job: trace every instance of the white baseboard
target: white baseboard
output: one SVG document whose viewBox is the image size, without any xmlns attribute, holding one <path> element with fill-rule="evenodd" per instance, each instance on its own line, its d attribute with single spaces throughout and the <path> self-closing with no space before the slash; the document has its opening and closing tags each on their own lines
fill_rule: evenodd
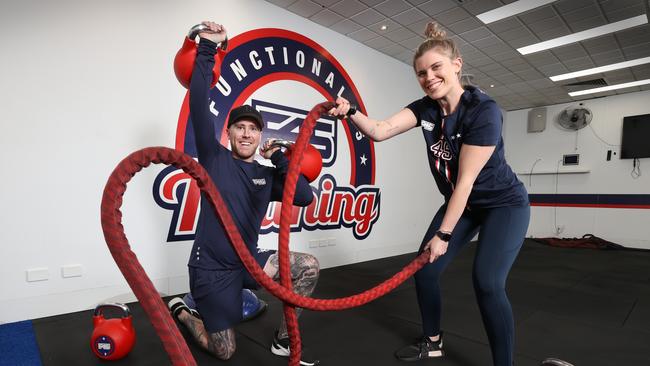
<svg viewBox="0 0 650 366">
<path fill-rule="evenodd" d="M 40 318 L 93 309 L 100 303 L 115 302 L 127 303 L 137 301 L 136 297 L 127 285 L 117 285 L 86 289 L 70 292 L 49 294 L 41 296 L 4 300 L 0 301 L 0 324 Z M 165 296 L 187 292 L 189 288 L 189 276 L 181 276 L 169 278 L 151 280 L 161 296 Z"/>
<path fill-rule="evenodd" d="M 0 324 L 46 317 L 92 309 L 99 303 L 114 302 L 129 303 L 137 300 L 130 288 L 126 285 L 117 285 L 85 289 L 76 291 L 23 298 L 0 300 Z M 322 269 L 388 257 L 416 251 L 419 244 L 402 244 L 404 245 L 386 246 L 354 251 L 324 250 L 314 253 L 318 258 Z M 189 279 L 187 275 L 182 276 L 154 279 L 153 283 L 161 296 L 180 294 L 189 291 Z"/>
</svg>

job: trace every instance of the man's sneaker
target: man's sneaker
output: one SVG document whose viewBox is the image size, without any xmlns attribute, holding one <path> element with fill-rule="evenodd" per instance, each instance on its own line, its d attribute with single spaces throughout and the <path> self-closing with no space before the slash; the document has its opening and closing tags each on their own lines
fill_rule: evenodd
<svg viewBox="0 0 650 366">
<path fill-rule="evenodd" d="M 442 331 L 439 340 L 434 342 L 430 340 L 428 336 L 424 336 L 413 344 L 404 347 L 395 352 L 396 358 L 403 361 L 417 361 L 423 359 L 441 357 L 445 355 L 442 348 L 443 344 L 442 335 Z"/>
<path fill-rule="evenodd" d="M 278 338 L 278 333 L 276 330 L 274 337 L 271 347 L 271 352 L 276 355 L 284 357 L 289 357 L 290 353 L 289 344 L 290 343 L 289 338 Z M 307 366 L 319 365 L 320 361 L 315 359 L 309 354 L 308 350 L 303 347 L 301 355 L 300 365 Z"/>
<path fill-rule="evenodd" d="M 168 307 L 174 318 L 178 319 L 178 315 L 184 310 L 188 312 L 191 315 L 195 317 L 200 318 L 199 312 L 195 310 L 188 307 L 186 303 L 180 297 L 175 297 L 168 302 Z"/>
</svg>

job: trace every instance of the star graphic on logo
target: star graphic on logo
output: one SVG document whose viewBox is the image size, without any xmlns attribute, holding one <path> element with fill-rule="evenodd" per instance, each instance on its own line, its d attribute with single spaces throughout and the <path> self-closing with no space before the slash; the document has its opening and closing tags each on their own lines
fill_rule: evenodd
<svg viewBox="0 0 650 366">
<path fill-rule="evenodd" d="M 367 158 L 366 157 L 364 153 L 360 158 L 361 162 L 361 165 L 366 165 Z"/>
</svg>

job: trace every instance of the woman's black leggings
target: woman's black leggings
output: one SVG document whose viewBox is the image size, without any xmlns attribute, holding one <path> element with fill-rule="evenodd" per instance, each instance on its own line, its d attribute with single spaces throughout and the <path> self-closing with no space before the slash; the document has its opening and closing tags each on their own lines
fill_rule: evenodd
<svg viewBox="0 0 650 366">
<path fill-rule="evenodd" d="M 519 206 L 466 210 L 454 228 L 447 252 L 432 263 L 426 265 L 415 274 L 416 290 L 423 323 L 424 336 L 434 336 L 440 334 L 441 300 L 439 278 L 446 267 L 466 244 L 478 233 L 478 242 L 473 267 L 473 282 L 477 300 L 489 341 L 495 366 L 511 366 L 513 362 L 514 324 L 511 306 L 505 291 L 506 279 L 523 243 L 530 219 L 530 206 Z M 419 253 L 440 227 L 447 205 L 443 205 L 435 215 L 424 238 Z"/>
</svg>

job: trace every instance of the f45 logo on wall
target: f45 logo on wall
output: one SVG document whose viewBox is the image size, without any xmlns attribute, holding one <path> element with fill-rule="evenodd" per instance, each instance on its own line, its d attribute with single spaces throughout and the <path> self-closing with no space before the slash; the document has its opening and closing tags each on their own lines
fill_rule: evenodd
<svg viewBox="0 0 650 366">
<path fill-rule="evenodd" d="M 210 92 L 212 118 L 221 144 L 228 145 L 225 123 L 230 110 L 250 100 L 250 104 L 261 112 L 265 123 L 263 139 L 277 138 L 295 141 L 300 128 L 311 107 L 319 102 L 342 96 L 359 106 L 361 111 L 366 111 L 361 98 L 349 75 L 329 52 L 312 40 L 294 32 L 280 29 L 257 29 L 238 35 L 230 41 L 230 49 L 222 60 L 220 80 Z M 313 188 L 315 197 L 310 207 L 293 207 L 292 231 L 350 228 L 357 239 L 364 239 L 369 235 L 380 214 L 380 189 L 374 186 L 375 155 L 373 143 L 359 132 L 353 124 L 323 115 L 317 122 L 310 143 L 319 150 L 323 158 L 324 172 Z M 169 166 L 158 174 L 153 185 L 153 196 L 159 206 L 173 212 L 167 238 L 169 242 L 193 239 L 200 211 L 200 191 L 194 181 L 181 170 Z M 189 119 L 189 100 L 186 94 L 179 116 L 175 148 L 196 157 L 196 147 Z M 343 127 L 344 136 L 348 143 L 350 173 L 348 185 L 339 185 L 334 175 L 337 170 L 339 127 Z M 261 224 L 261 233 L 278 232 L 279 226 L 280 202 L 272 202 Z M 281 82 L 291 82 L 282 86 L 282 93 L 270 93 L 264 89 Z M 303 98 L 305 89 L 318 96 L 319 101 L 312 103 Z M 295 90 L 287 90 L 286 85 L 295 86 Z"/>
</svg>

